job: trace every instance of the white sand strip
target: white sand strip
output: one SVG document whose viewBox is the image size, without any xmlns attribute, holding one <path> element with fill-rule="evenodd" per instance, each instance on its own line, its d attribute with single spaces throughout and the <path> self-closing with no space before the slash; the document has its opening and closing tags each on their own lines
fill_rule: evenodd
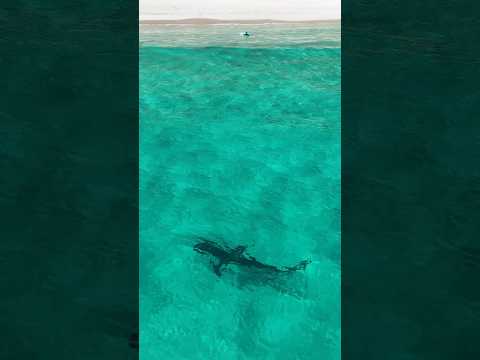
<svg viewBox="0 0 480 360">
<path fill-rule="evenodd" d="M 268 19 L 290 21 L 339 20 L 341 16 L 341 4 L 340 0 L 140 0 L 140 21 L 171 20 L 192 19 L 252 20 L 258 21 Z"/>
</svg>

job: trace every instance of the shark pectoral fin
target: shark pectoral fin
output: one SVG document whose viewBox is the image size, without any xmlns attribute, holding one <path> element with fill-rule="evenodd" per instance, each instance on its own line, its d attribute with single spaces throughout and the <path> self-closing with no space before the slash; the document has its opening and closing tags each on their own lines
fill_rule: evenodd
<svg viewBox="0 0 480 360">
<path fill-rule="evenodd" d="M 220 266 L 214 266 L 214 268 L 213 269 L 215 274 L 219 277 L 221 276 L 221 271 Z"/>
<path fill-rule="evenodd" d="M 216 275 L 220 277 L 221 276 L 221 272 L 222 268 L 225 264 L 222 262 L 220 262 L 216 264 L 214 262 L 213 265 L 213 270 Z"/>
</svg>

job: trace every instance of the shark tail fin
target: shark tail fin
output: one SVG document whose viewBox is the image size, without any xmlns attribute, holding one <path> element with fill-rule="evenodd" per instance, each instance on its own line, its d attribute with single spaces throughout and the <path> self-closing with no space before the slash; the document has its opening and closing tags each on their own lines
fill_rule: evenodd
<svg viewBox="0 0 480 360">
<path fill-rule="evenodd" d="M 311 260 L 303 260 L 296 265 L 288 268 L 289 270 L 294 271 L 305 270 L 307 266 L 307 265 L 311 263 Z"/>
</svg>

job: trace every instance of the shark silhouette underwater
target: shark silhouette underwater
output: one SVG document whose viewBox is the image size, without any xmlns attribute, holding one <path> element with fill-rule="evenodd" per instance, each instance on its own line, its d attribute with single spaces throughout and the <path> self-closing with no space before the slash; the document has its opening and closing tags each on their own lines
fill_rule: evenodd
<svg viewBox="0 0 480 360">
<path fill-rule="evenodd" d="M 213 266 L 213 270 L 216 275 L 220 277 L 224 269 L 230 264 L 251 268 L 253 268 L 273 274 L 289 273 L 301 270 L 305 270 L 307 265 L 312 261 L 308 260 L 304 260 L 293 266 L 289 267 L 278 267 L 273 265 L 265 264 L 259 261 L 246 253 L 247 246 L 238 246 L 234 248 L 219 244 L 213 241 L 202 238 L 198 238 L 202 241 L 194 245 L 193 250 L 201 254 L 209 255 L 214 258 L 217 262 L 212 262 Z"/>
</svg>

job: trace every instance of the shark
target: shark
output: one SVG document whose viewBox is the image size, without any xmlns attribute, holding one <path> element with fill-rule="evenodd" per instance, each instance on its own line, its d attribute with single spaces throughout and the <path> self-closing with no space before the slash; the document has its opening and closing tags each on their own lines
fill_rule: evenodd
<svg viewBox="0 0 480 360">
<path fill-rule="evenodd" d="M 307 265 L 312 261 L 308 260 L 304 260 L 293 266 L 283 266 L 279 267 L 272 265 L 263 263 L 259 261 L 254 257 L 246 253 L 247 246 L 241 245 L 234 248 L 229 247 L 204 238 L 197 238 L 201 241 L 193 246 L 193 250 L 201 254 L 213 257 L 216 261 L 212 262 L 213 266 L 213 270 L 216 275 L 220 277 L 222 275 L 222 271 L 230 264 L 232 264 L 249 268 L 253 268 L 270 273 L 289 273 L 306 269 Z"/>
</svg>

